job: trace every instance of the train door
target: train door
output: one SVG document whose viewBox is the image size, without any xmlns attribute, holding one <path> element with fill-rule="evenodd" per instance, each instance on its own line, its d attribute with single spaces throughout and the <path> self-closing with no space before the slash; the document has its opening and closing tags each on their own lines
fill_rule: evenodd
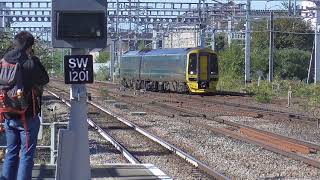
<svg viewBox="0 0 320 180">
<path fill-rule="evenodd" d="M 199 58 L 199 80 L 202 81 L 207 81 L 208 79 L 208 63 L 209 65 L 208 61 L 209 57 L 208 59 L 208 54 L 206 54 L 200 53 Z"/>
<path fill-rule="evenodd" d="M 188 71 L 188 75 L 189 81 L 196 81 L 197 79 L 198 70 L 197 66 L 198 62 L 197 58 L 198 58 L 196 53 L 193 53 L 189 55 Z"/>
</svg>

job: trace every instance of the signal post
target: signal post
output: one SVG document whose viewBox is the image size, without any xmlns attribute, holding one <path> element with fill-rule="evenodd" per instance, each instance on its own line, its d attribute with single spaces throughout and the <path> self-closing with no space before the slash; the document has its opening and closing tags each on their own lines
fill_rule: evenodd
<svg viewBox="0 0 320 180">
<path fill-rule="evenodd" d="M 55 48 L 71 48 L 71 56 L 64 56 L 64 71 L 66 84 L 71 84 L 70 93 L 70 99 L 71 105 L 69 126 L 68 129 L 59 131 L 59 141 L 56 176 L 56 180 L 87 180 L 91 179 L 91 172 L 89 154 L 88 129 L 87 120 L 86 83 L 93 83 L 93 60 L 88 51 L 89 48 L 104 48 L 106 43 L 106 29 L 105 24 L 106 8 L 103 1 L 97 0 L 52 0 L 52 46 Z"/>
</svg>

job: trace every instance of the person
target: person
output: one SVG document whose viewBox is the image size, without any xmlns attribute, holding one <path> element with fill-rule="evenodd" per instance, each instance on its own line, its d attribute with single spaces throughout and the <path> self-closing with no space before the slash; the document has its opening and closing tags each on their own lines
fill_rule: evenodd
<svg viewBox="0 0 320 180">
<path fill-rule="evenodd" d="M 22 31 L 14 36 L 14 49 L 5 54 L 3 58 L 9 63 L 17 63 L 21 64 L 22 74 L 22 78 L 23 91 L 26 96 L 27 102 L 28 102 L 25 113 L 26 127 L 22 120 L 21 116 L 10 113 L 4 113 L 4 127 L 6 135 L 7 149 L 2 169 L 2 173 L 1 180 L 32 180 L 32 171 L 34 164 L 34 156 L 37 143 L 37 138 L 40 125 L 39 114 L 41 105 L 39 99 L 40 98 L 34 98 L 33 91 L 40 91 L 44 85 L 49 82 L 48 74 L 38 58 L 33 55 L 34 36 L 30 32 Z M 42 92 L 34 92 L 39 96 Z"/>
</svg>

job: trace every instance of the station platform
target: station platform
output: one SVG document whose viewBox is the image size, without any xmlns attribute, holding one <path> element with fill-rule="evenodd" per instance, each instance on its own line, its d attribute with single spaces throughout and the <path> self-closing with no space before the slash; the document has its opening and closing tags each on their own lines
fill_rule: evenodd
<svg viewBox="0 0 320 180">
<path fill-rule="evenodd" d="M 106 165 L 94 166 L 91 170 L 91 174 L 92 180 L 161 180 L 167 180 L 172 179 L 155 166 L 151 164 L 135 164 L 137 165 L 131 164 L 108 164 Z M 54 165 L 35 165 L 33 172 L 33 180 L 54 180 L 55 176 L 56 166 Z M 0 167 L 2 171 L 2 163 Z"/>
</svg>

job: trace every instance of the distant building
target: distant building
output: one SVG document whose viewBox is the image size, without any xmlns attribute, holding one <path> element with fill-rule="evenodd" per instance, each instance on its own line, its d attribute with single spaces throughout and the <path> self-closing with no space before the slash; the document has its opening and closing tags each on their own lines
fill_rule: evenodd
<svg viewBox="0 0 320 180">
<path fill-rule="evenodd" d="M 302 10 L 301 16 L 305 17 L 305 19 L 306 21 L 311 23 L 313 27 L 314 29 L 315 27 L 316 21 L 315 14 L 316 16 L 316 11 L 314 10 L 306 11 L 308 9 L 312 9 L 316 7 L 315 3 L 308 1 L 303 1 L 301 2 L 301 6 L 300 8 L 304 10 L 303 12 Z"/>
<path fill-rule="evenodd" d="M 164 39 L 164 48 L 184 48 L 193 47 L 197 47 L 199 43 L 199 32 L 195 31 L 193 32 L 189 30 L 180 29 L 182 30 L 178 30 L 174 32 L 170 32 Z M 183 27 L 181 28 L 185 28 L 187 27 Z"/>
</svg>

